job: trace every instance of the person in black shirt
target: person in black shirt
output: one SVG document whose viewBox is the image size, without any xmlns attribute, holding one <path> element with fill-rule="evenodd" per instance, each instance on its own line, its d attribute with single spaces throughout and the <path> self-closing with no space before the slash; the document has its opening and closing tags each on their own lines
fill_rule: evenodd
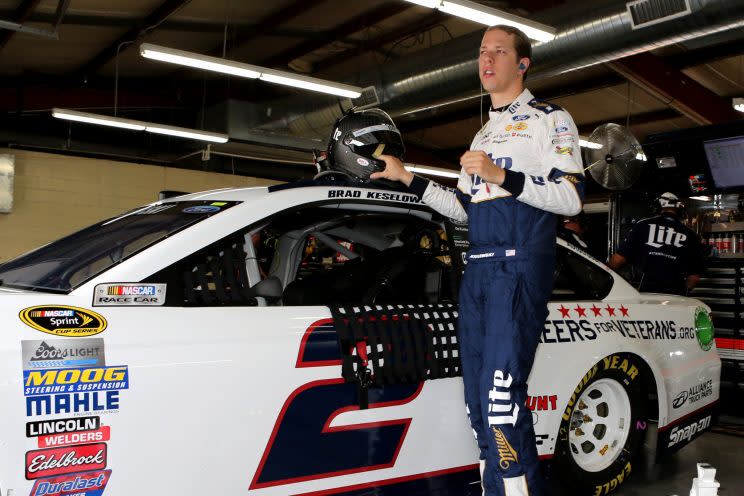
<svg viewBox="0 0 744 496">
<path fill-rule="evenodd" d="M 686 295 L 699 281 L 703 266 L 702 248 L 700 238 L 696 233 L 682 223 L 679 218 L 679 212 L 683 205 L 675 194 L 665 193 L 658 198 L 661 209 L 660 215 L 638 221 L 629 232 L 617 251 L 612 256 L 609 262 L 610 267 L 616 270 L 630 262 L 641 275 L 639 291 Z"/>
<path fill-rule="evenodd" d="M 584 216 L 583 211 L 575 216 L 563 216 L 559 225 L 557 235 L 565 241 L 585 251 L 588 251 L 588 246 L 583 238 L 584 226 L 583 220 Z"/>
</svg>

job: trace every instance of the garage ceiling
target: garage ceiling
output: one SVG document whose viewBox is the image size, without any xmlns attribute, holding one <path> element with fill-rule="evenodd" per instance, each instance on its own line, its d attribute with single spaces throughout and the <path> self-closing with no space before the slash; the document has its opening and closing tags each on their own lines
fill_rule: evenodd
<svg viewBox="0 0 744 496">
<path fill-rule="evenodd" d="M 456 169 L 457 160 L 480 125 L 478 80 L 475 70 L 467 72 L 475 61 L 482 26 L 400 0 L 275 0 L 271 2 L 227 0 L 0 0 L 0 20 L 22 25 L 21 31 L 0 30 L 0 140 L 10 146 L 284 179 L 311 176 L 314 169 L 307 164 L 310 146 L 322 148 L 334 118 L 350 101 L 274 85 L 187 69 L 140 58 L 138 44 L 146 42 L 378 89 L 377 96 L 403 130 L 411 161 Z M 690 0 L 692 15 L 624 32 L 601 32 L 628 20 L 624 1 L 523 0 L 479 2 L 557 27 L 559 38 L 538 48 L 530 88 L 538 97 L 550 99 L 570 110 L 584 136 L 604 122 L 626 123 L 642 143 L 648 134 L 738 119 L 740 115 L 731 109 L 731 98 L 744 95 L 744 1 Z M 118 116 L 229 133 L 232 141 L 203 153 L 203 143 L 65 122 L 50 118 L 50 108 L 61 107 L 114 115 Z M 450 65 L 468 77 L 445 76 L 445 83 L 426 85 L 425 78 L 436 78 L 440 67 Z M 596 53 L 608 55 L 599 62 L 582 63 Z M 653 5 L 680 3 L 650 0 Z"/>
</svg>

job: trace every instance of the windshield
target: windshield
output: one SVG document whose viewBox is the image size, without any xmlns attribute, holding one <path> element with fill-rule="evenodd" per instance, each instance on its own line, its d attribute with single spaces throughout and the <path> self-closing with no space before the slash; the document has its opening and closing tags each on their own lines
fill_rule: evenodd
<svg viewBox="0 0 744 496">
<path fill-rule="evenodd" d="M 0 266 L 0 280 L 3 285 L 17 288 L 66 293 L 125 259 L 181 230 L 233 206 L 240 202 L 185 201 L 146 206 L 91 226 L 23 255 Z"/>
</svg>

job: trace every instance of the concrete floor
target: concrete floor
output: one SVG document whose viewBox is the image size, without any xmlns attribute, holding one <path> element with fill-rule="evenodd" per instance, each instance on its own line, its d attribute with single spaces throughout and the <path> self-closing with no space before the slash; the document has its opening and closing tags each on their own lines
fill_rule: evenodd
<svg viewBox="0 0 744 496">
<path fill-rule="evenodd" d="M 696 464 L 700 462 L 708 463 L 717 469 L 716 479 L 721 485 L 718 491 L 719 496 L 737 496 L 744 495 L 744 430 L 734 427 L 733 432 L 739 431 L 738 435 L 720 433 L 722 428 L 714 429 L 718 432 L 707 432 L 676 453 L 654 465 L 647 455 L 645 462 L 626 483 L 613 494 L 617 496 L 689 496 L 693 478 L 697 476 Z"/>
</svg>

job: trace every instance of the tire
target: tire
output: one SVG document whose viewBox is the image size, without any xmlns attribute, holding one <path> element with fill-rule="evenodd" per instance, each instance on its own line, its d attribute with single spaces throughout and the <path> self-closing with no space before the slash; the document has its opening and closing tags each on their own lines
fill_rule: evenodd
<svg viewBox="0 0 744 496">
<path fill-rule="evenodd" d="M 647 395 L 644 376 L 645 366 L 637 356 L 626 354 L 615 354 L 604 358 L 587 372 L 577 386 L 566 407 L 558 434 L 555 455 L 555 472 L 566 494 L 581 496 L 585 495 L 602 496 L 610 493 L 619 487 L 633 471 L 638 463 L 645 437 L 648 421 L 646 410 Z"/>
</svg>

